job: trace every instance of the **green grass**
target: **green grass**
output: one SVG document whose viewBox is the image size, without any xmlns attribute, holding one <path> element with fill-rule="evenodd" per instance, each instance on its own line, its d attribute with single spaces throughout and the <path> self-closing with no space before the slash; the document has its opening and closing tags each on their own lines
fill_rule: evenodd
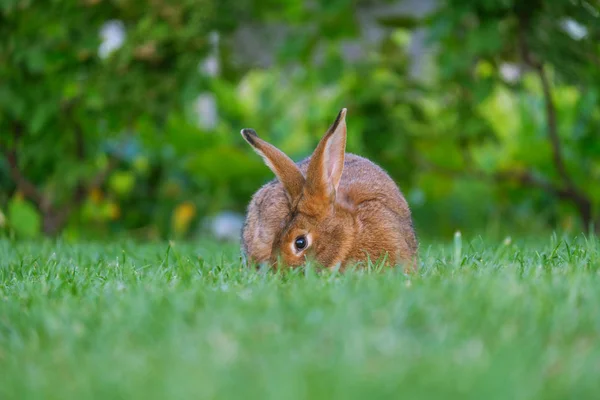
<svg viewBox="0 0 600 400">
<path fill-rule="evenodd" d="M 562 240 L 548 237 L 534 241 L 493 242 L 476 239 L 421 246 L 421 270 L 417 276 L 405 276 L 399 270 L 316 273 L 311 269 L 285 274 L 257 272 L 241 268 L 237 246 L 206 243 L 168 245 L 119 243 L 106 245 L 45 242 L 23 243 L 0 240 L 0 399 L 174 399 L 178 398 L 253 399 L 354 399 L 381 398 L 534 399 L 597 398 L 600 391 L 600 240 L 581 238 Z"/>
</svg>

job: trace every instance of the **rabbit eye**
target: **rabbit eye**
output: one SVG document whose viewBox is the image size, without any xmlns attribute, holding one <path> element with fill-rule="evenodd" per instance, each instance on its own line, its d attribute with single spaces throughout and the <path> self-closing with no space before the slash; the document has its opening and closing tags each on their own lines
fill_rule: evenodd
<svg viewBox="0 0 600 400">
<path fill-rule="evenodd" d="M 297 237 L 294 242 L 294 244 L 297 250 L 302 250 L 306 248 L 308 242 L 307 241 L 306 237 L 303 235 L 298 237 Z"/>
</svg>

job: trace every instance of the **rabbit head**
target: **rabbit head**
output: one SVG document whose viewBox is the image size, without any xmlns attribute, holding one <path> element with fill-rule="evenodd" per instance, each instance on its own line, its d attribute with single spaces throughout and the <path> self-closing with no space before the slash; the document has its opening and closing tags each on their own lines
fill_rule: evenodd
<svg viewBox="0 0 600 400">
<path fill-rule="evenodd" d="M 347 131 L 345 117 L 347 112 L 344 107 L 318 144 L 311 157 L 304 174 L 296 163 L 280 150 L 258 137 L 255 131 L 250 129 L 241 130 L 242 136 L 264 160 L 266 164 L 274 173 L 283 186 L 288 204 L 289 213 L 275 233 L 271 254 L 270 265 L 277 267 L 281 263 L 290 267 L 302 265 L 310 258 L 325 266 L 333 266 L 342 261 L 341 257 L 352 244 L 354 239 L 355 223 L 348 206 L 343 199 L 338 197 L 338 189 L 343 172 Z"/>
</svg>

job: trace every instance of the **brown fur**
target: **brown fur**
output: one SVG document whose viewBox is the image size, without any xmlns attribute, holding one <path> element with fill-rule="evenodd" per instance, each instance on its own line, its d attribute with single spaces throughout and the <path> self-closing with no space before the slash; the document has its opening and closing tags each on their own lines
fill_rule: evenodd
<svg viewBox="0 0 600 400">
<path fill-rule="evenodd" d="M 250 202 L 242 234 L 243 252 L 250 263 L 268 263 L 275 267 L 279 266 L 278 259 L 291 268 L 302 264 L 308 259 L 313 259 L 325 267 L 340 265 L 342 269 L 353 263 L 363 263 L 368 259 L 375 261 L 386 257 L 386 265 L 404 264 L 406 271 L 417 269 L 417 243 L 408 204 L 397 186 L 385 171 L 367 159 L 345 152 L 346 135 L 345 108 L 320 142 L 312 156 L 296 164 L 282 152 L 261 139 L 251 130 L 243 130 L 242 135 L 265 160 L 279 179 L 269 182 L 257 191 Z M 309 246 L 303 251 L 298 251 L 294 246 L 295 239 L 303 234 L 309 237 Z"/>
</svg>

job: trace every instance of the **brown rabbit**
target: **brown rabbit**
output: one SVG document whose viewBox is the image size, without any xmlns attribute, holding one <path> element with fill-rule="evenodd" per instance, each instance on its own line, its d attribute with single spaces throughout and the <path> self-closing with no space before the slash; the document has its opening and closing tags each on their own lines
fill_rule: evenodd
<svg viewBox="0 0 600 400">
<path fill-rule="evenodd" d="M 280 150 L 258 137 L 253 129 L 244 129 L 240 132 L 244 138 L 264 160 L 278 178 L 266 184 L 255 193 L 249 205 L 242 233 L 243 254 L 248 262 L 258 264 L 267 263 L 274 267 L 279 267 L 278 262 L 290 267 L 302 265 L 308 257 L 328 268 L 339 264 L 342 269 L 350 264 L 363 262 L 370 258 L 374 261 L 386 259 L 388 265 L 404 264 L 406 272 L 417 269 L 417 243 L 408 204 L 397 186 L 384 170 L 365 158 L 345 152 L 347 130 L 345 118 L 347 112 L 344 107 L 319 143 L 312 156 L 296 164 Z"/>
</svg>

